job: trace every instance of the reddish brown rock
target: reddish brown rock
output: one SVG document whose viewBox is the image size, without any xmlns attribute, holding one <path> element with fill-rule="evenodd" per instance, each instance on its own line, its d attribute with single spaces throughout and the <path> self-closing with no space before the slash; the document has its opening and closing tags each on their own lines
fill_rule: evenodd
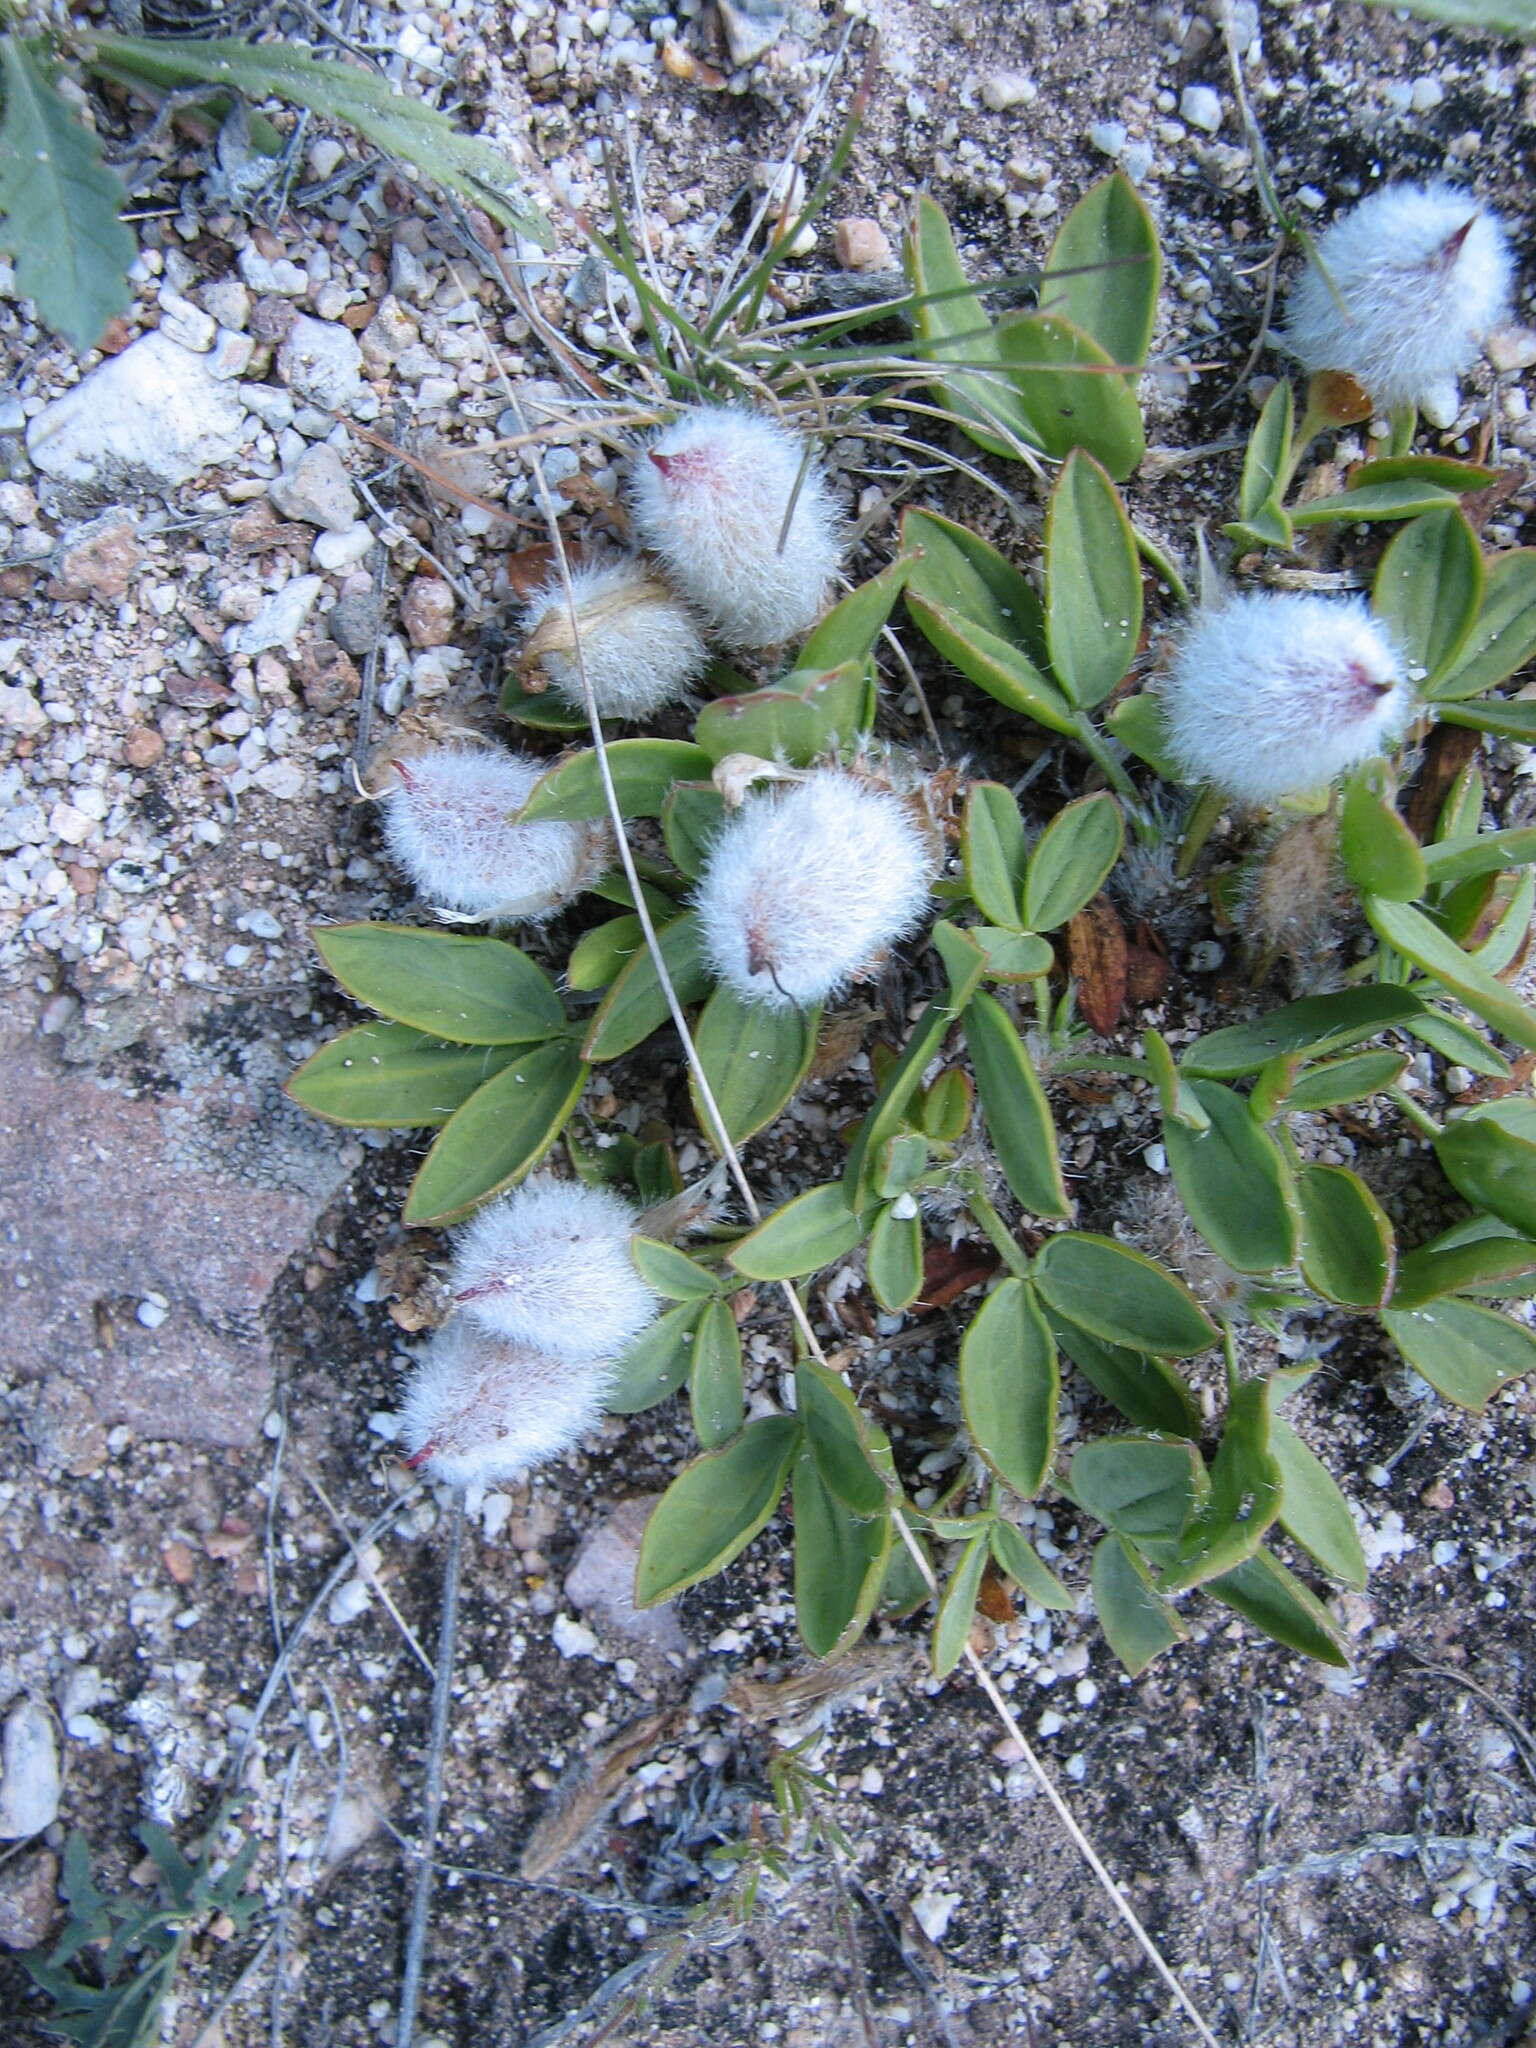
<svg viewBox="0 0 1536 2048">
<path fill-rule="evenodd" d="M 75 601 L 91 598 L 101 602 L 116 602 L 124 596 L 144 558 L 132 521 L 122 515 L 111 515 L 83 530 L 62 549 L 48 593 L 58 600 Z"/>
<path fill-rule="evenodd" d="M 443 580 L 430 577 L 416 577 L 409 585 L 402 600 L 400 614 L 402 624 L 413 647 L 423 649 L 445 644 L 451 636 L 455 609 L 454 593 Z"/>
</svg>

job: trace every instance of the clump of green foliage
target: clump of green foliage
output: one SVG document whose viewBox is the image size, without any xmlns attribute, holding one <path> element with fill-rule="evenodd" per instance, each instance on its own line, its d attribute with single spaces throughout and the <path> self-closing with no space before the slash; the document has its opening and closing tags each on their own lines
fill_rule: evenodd
<svg viewBox="0 0 1536 2048">
<path fill-rule="evenodd" d="M 163 1825 L 145 1822 L 138 1833 L 156 1874 L 151 1896 L 112 1896 L 97 1887 L 86 1837 L 76 1829 L 66 1844 L 60 1888 L 70 1914 L 59 1940 L 46 1955 L 37 1951 L 23 1958 L 34 1981 L 53 2003 L 43 2023 L 83 2048 L 146 2048 L 160 2039 L 163 2008 L 190 1939 L 216 1917 L 227 1917 L 238 1932 L 263 1905 L 259 1893 L 247 1892 L 246 1885 L 259 1845 L 250 1841 L 216 1871 L 214 1847 L 219 1825 L 210 1829 L 194 1861 L 187 1859 Z M 93 1952 L 93 1968 L 82 1974 L 80 1965 L 87 1951 Z"/>
<path fill-rule="evenodd" d="M 648 310 L 654 362 L 682 398 L 733 390 L 745 352 L 786 391 L 810 382 L 840 425 L 877 432 L 882 393 L 902 405 L 921 374 L 940 418 L 1050 479 L 1036 582 L 979 534 L 934 511 L 908 510 L 896 559 L 836 605 L 769 685 L 721 673 L 688 738 L 623 737 L 603 749 L 625 818 L 651 820 L 666 851 L 640 871 L 663 958 L 729 1139 L 738 1145 L 773 1122 L 801 1084 L 816 1050 L 820 1014 L 754 1004 L 713 983 L 688 898 L 726 803 L 715 772 L 733 755 L 793 768 L 857 757 L 874 743 L 882 701 L 876 649 L 898 604 L 941 659 L 1001 704 L 1080 750 L 1092 787 L 1034 834 L 1008 789 L 981 779 L 965 788 L 958 835 L 962 866 L 929 933 L 935 992 L 902 1048 L 885 1053 L 841 1176 L 693 1252 L 641 1240 L 636 1263 L 671 1305 L 627 1355 L 611 1407 L 636 1413 L 687 1387 L 700 1451 L 662 1495 L 642 1544 L 636 1597 L 658 1602 L 726 1568 L 792 1493 L 798 1626 L 816 1655 L 843 1651 L 877 1613 L 909 1613 L 929 1596 L 906 1535 L 943 1571 L 931 1649 L 940 1674 L 959 1659 L 988 1566 L 1045 1608 L 1073 1603 L 1010 1509 L 1052 1491 L 1104 1527 L 1091 1569 L 1096 1609 L 1113 1648 L 1133 1673 L 1186 1633 L 1181 1598 L 1198 1591 L 1311 1657 L 1345 1661 L 1329 1610 L 1269 1544 L 1282 1531 L 1333 1581 L 1361 1585 L 1366 1563 L 1344 1495 L 1282 1411 L 1317 1362 L 1245 1377 L 1237 1315 L 1279 1332 L 1298 1310 L 1367 1318 L 1444 1399 L 1475 1411 L 1536 1363 L 1536 1335 L 1496 1306 L 1536 1273 L 1536 1109 L 1521 1095 L 1467 1109 L 1439 1129 L 1399 1087 L 1413 1041 L 1484 1076 L 1508 1078 L 1509 1063 L 1485 1031 L 1536 1050 L 1536 1017 L 1507 981 L 1530 921 L 1536 830 L 1483 830 L 1481 771 L 1466 769 L 1423 846 L 1398 808 L 1391 764 L 1370 761 L 1327 798 L 1340 866 L 1377 942 L 1339 986 L 1173 1049 L 1151 1030 L 1139 1055 L 1087 1052 L 1070 997 L 1052 993 L 1064 936 L 1098 899 L 1128 843 L 1166 835 L 1157 779 L 1173 776 L 1155 693 L 1130 689 L 1149 573 L 1188 605 L 1176 568 L 1132 523 L 1117 488 L 1145 448 L 1135 386 L 1151 337 L 1160 267 L 1155 235 L 1134 189 L 1118 174 L 1093 187 L 1065 222 L 1041 277 L 1039 308 L 990 317 L 934 201 L 919 201 L 905 251 L 910 355 L 856 338 L 864 313 L 774 336 L 720 318 L 667 348 L 677 324 L 624 241 L 608 251 Z M 342 1122 L 441 1125 L 406 1202 L 408 1223 L 448 1224 L 531 1169 L 567 1126 L 593 1063 L 617 1060 L 669 1024 L 666 995 L 625 878 L 615 871 L 595 891 L 617 911 L 583 931 L 565 967 L 566 995 L 507 939 L 367 925 L 320 929 L 316 943 L 340 982 L 382 1017 L 323 1047 L 292 1080 L 295 1099 Z M 1252 431 L 1230 537 L 1243 552 L 1289 549 L 1299 528 L 1396 522 L 1373 598 L 1419 681 L 1422 717 L 1497 735 L 1532 736 L 1531 705 L 1497 692 L 1536 651 L 1536 549 L 1485 555 L 1463 505 L 1495 472 L 1402 447 L 1357 466 L 1335 496 L 1286 502 L 1307 439 L 1337 415 L 1336 394 L 1319 381 L 1298 437 L 1291 388 L 1278 383 Z M 734 1295 L 769 1281 L 795 1286 L 862 1249 L 874 1298 L 894 1314 L 922 1296 L 925 1202 L 966 1208 L 1001 1263 L 959 1343 L 958 1389 L 972 1457 L 942 1501 L 921 1510 L 906 1491 L 888 1440 L 844 1378 L 800 1354 L 793 1411 L 746 1418 Z M 1233 1277 L 1232 1301 L 1211 1312 L 1177 1274 L 1119 1240 L 1074 1228 L 1048 1092 L 1053 1078 L 1089 1070 L 1141 1081 L 1157 1096 L 1170 1177 L 1193 1230 Z M 1404 1246 L 1361 1176 L 1305 1157 L 1292 1123 L 1382 1093 L 1414 1120 L 1476 1215 L 1430 1243 Z M 519 818 L 599 819 L 606 811 L 598 751 L 582 748 L 554 762 Z M 1122 1428 L 1062 1451 L 1056 1420 L 1064 1362 L 1121 1413 Z M 1213 1444 L 1182 1360 L 1222 1357 L 1226 1412 Z M 547 725 L 547 702 L 512 682 L 502 705 L 511 718 Z M 571 1142 L 577 1172 L 599 1175 L 639 1164 Z M 650 1148 L 647 1199 L 677 1190 L 667 1148 Z M 1188 860 L 1222 807 L 1211 793 L 1195 801 Z M 1014 1014 L 1017 991 L 1033 995 L 1033 1029 Z M 802 223 L 782 223 L 765 264 Z"/>
</svg>

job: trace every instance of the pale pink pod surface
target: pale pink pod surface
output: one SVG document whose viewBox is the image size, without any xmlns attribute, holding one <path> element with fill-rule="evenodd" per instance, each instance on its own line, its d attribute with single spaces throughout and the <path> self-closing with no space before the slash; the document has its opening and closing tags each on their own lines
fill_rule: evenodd
<svg viewBox="0 0 1536 2048">
<path fill-rule="evenodd" d="M 425 899 L 447 912 L 466 919 L 541 921 L 562 908 L 594 880 L 602 865 L 604 835 L 589 824 L 556 822 L 515 825 L 510 821 L 530 795 L 546 765 L 493 746 L 450 745 L 404 756 L 390 764 L 393 786 L 384 793 L 383 831 L 390 854 Z"/>
<path fill-rule="evenodd" d="M 531 1346 L 510 1341 L 460 1316 L 437 1331 L 406 1384 L 400 1412 L 400 1442 L 408 1463 L 438 1481 L 460 1488 L 515 1478 L 570 1449 L 600 1420 L 614 1370 L 608 1360 L 558 1357 Z"/>
<path fill-rule="evenodd" d="M 804 439 L 747 407 L 703 407 L 687 412 L 653 439 L 635 461 L 630 494 L 636 538 L 659 559 L 675 589 L 699 610 L 723 642 L 742 648 L 775 645 L 808 631 L 824 607 L 843 549 L 835 506 Z"/>
<path fill-rule="evenodd" d="M 1482 338 L 1509 316 L 1513 261 L 1505 229 L 1475 196 L 1440 181 L 1429 185 L 1400 183 L 1382 187 L 1336 219 L 1316 244 L 1317 262 L 1309 261 L 1291 291 L 1284 338 L 1308 371 L 1345 371 L 1384 409 L 1415 405 L 1435 424 L 1448 427 L 1458 411 L 1457 379 L 1474 363 Z"/>
<path fill-rule="evenodd" d="M 838 993 L 921 922 L 936 864 L 928 836 L 910 808 L 895 794 L 836 768 L 751 794 L 711 844 L 694 900 L 708 960 L 723 983 L 743 998 L 777 1007 L 814 1004 Z"/>
<path fill-rule="evenodd" d="M 1255 806 L 1329 786 L 1351 766 L 1388 748 L 1400 737 L 1413 712 L 1414 697 L 1400 655 L 1364 600 L 1289 593 L 1238 594 L 1199 613 L 1178 638 L 1173 665 L 1159 691 L 1172 751 L 1186 780 L 1208 782 L 1236 800 Z"/>
<path fill-rule="evenodd" d="M 457 1241 L 449 1284 L 461 1317 L 509 1341 L 573 1359 L 617 1356 L 651 1323 L 660 1301 L 635 1268 L 630 1249 L 637 1214 L 612 1190 L 541 1175 L 486 1206 L 464 1228 Z"/>
<path fill-rule="evenodd" d="M 633 556 L 571 569 L 571 596 L 575 600 L 576 627 L 571 626 L 571 607 L 563 581 L 556 574 L 528 600 L 523 619 L 529 638 L 522 661 L 536 663 L 557 695 L 575 709 L 584 710 L 583 666 L 601 717 L 629 721 L 643 720 L 681 699 L 707 666 L 707 649 L 695 615 L 641 562 Z M 581 660 L 576 655 L 576 629 L 580 632 Z"/>
</svg>

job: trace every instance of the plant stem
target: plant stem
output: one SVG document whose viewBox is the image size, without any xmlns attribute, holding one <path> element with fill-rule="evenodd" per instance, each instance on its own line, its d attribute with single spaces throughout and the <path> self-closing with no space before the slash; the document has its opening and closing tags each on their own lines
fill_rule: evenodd
<svg viewBox="0 0 1536 2048">
<path fill-rule="evenodd" d="M 1155 845 L 1161 835 L 1156 823 L 1146 808 L 1130 776 L 1085 713 L 1079 712 L 1075 719 L 1074 737 L 1100 769 L 1110 786 L 1122 799 L 1132 828 L 1144 845 Z"/>
<path fill-rule="evenodd" d="M 1050 1059 L 1049 1072 L 1052 1077 L 1076 1074 L 1107 1073 L 1149 1081 L 1153 1078 L 1148 1064 L 1143 1060 L 1131 1057 L 1103 1055 L 1082 1055 Z"/>
<path fill-rule="evenodd" d="M 452 1697 L 452 1675 L 465 1520 L 463 1494 L 455 1491 L 449 1514 L 449 1544 L 445 1566 L 424 1795 L 395 2048 L 413 2048 L 434 1877 L 434 1854 L 442 1806 L 444 1762 Z"/>
<path fill-rule="evenodd" d="M 1443 1127 L 1435 1122 L 1400 1086 L 1393 1086 L 1384 1091 L 1402 1115 L 1423 1135 L 1432 1140 L 1441 1135 Z"/>
<path fill-rule="evenodd" d="M 1021 1279 L 1028 1277 L 1029 1262 L 1022 1249 L 1004 1223 L 984 1191 L 979 1174 L 972 1169 L 963 1169 L 956 1178 L 965 1192 L 968 1209 L 1012 1274 Z"/>
<path fill-rule="evenodd" d="M 1202 789 L 1191 812 L 1185 830 L 1175 870 L 1176 877 L 1181 880 L 1186 879 L 1194 867 L 1225 807 L 1226 798 L 1214 786 L 1207 784 Z"/>
</svg>

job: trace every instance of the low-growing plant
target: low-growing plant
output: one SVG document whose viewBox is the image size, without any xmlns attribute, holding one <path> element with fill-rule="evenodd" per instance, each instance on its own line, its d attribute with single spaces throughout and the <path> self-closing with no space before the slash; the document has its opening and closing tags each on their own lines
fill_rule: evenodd
<svg viewBox="0 0 1536 2048">
<path fill-rule="evenodd" d="M 917 378 L 985 454 L 1052 468 L 1036 576 L 942 511 L 908 508 L 895 560 L 837 602 L 766 683 L 715 667 L 689 736 L 603 738 L 550 764 L 512 821 L 590 823 L 643 821 L 646 857 L 594 883 L 616 912 L 579 932 L 565 965 L 565 995 L 508 939 L 376 926 L 321 928 L 316 943 L 342 984 L 381 1015 L 316 1053 L 289 1085 L 296 1099 L 343 1122 L 442 1125 L 410 1191 L 408 1222 L 449 1223 L 529 1172 L 561 1136 L 593 1063 L 618 1061 L 669 1025 L 674 1000 L 692 1015 L 694 1111 L 705 1139 L 726 1152 L 771 1125 L 804 1081 L 817 1049 L 824 986 L 770 986 L 779 957 L 764 935 L 825 885 L 786 857 L 761 864 L 745 893 L 742 965 L 725 974 L 709 877 L 749 806 L 765 817 L 828 774 L 913 804 L 957 845 L 918 967 L 933 992 L 902 1046 L 875 1052 L 873 1098 L 850 1135 L 845 1169 L 746 1229 L 716 1223 L 690 1246 L 637 1237 L 634 1264 L 668 1306 L 619 1359 L 608 1408 L 633 1414 L 688 1388 L 699 1452 L 663 1493 L 641 1546 L 636 1599 L 659 1602 L 728 1567 L 791 1493 L 798 1627 L 816 1655 L 843 1651 L 878 1613 L 912 1613 L 941 1570 L 931 1656 L 940 1675 L 956 1665 L 989 1572 L 1043 1608 L 1074 1601 L 1023 1531 L 1019 1505 L 1056 1494 L 1103 1528 L 1091 1565 L 1095 1608 L 1113 1649 L 1133 1673 L 1186 1634 L 1185 1596 L 1213 1598 L 1279 1641 L 1330 1663 L 1346 1657 L 1330 1611 L 1272 1546 L 1283 1533 L 1332 1581 L 1363 1584 L 1365 1557 L 1345 1496 L 1283 1411 L 1318 1361 L 1259 1370 L 1246 1330 L 1286 1333 L 1362 1316 L 1443 1399 L 1475 1411 L 1536 1364 L 1536 1333 L 1496 1305 L 1536 1272 L 1536 1215 L 1528 1195 L 1536 1116 L 1525 1097 L 1482 1103 L 1437 1126 L 1401 1087 L 1410 1042 L 1504 1084 L 1510 1064 L 1466 1013 L 1514 1045 L 1536 1049 L 1536 1016 L 1510 984 L 1529 926 L 1536 831 L 1482 829 L 1482 772 L 1464 769 L 1423 846 L 1398 808 L 1389 748 L 1409 720 L 1528 737 L 1528 704 L 1495 693 L 1536 651 L 1536 550 L 1483 554 L 1468 513 L 1495 472 L 1406 448 L 1359 464 L 1332 493 L 1287 499 L 1311 439 L 1362 414 L 1358 391 L 1319 375 L 1298 436 L 1289 385 L 1276 384 L 1250 437 L 1230 540 L 1251 569 L 1311 527 L 1401 522 L 1377 567 L 1370 602 L 1306 599 L 1325 650 L 1340 636 L 1340 687 L 1394 708 L 1313 757 L 1342 790 L 1227 766 L 1221 750 L 1269 742 L 1228 719 L 1204 751 L 1181 741 L 1143 647 L 1148 577 L 1198 622 L 1233 600 L 1218 586 L 1196 608 L 1174 563 L 1132 524 L 1117 486 L 1143 452 L 1135 385 L 1154 315 L 1159 253 L 1144 208 L 1118 173 L 1074 208 L 1042 273 L 1037 310 L 990 318 L 933 200 L 919 200 L 906 245 L 908 356 L 858 342 L 860 316 L 763 333 L 746 285 L 699 327 L 660 297 L 623 232 L 605 249 L 644 308 L 653 356 L 632 361 L 687 401 L 732 389 L 748 360 L 781 398 L 803 383 L 837 422 L 874 435 Z M 1135 1052 L 1091 1050 L 1077 1007 L 1112 1034 L 1126 987 L 1087 964 L 1114 919 L 1103 892 L 1131 843 L 1156 850 L 1170 835 L 1168 784 L 1194 759 L 1218 781 L 1193 797 L 1184 864 L 1197 860 L 1232 794 L 1265 807 L 1283 790 L 1280 837 L 1245 864 L 1272 862 L 1289 829 L 1312 831 L 1330 887 L 1357 903 L 1377 943 L 1335 986 L 1174 1048 L 1152 1029 Z M 878 1306 L 899 1315 L 924 1297 L 927 1211 L 969 1215 L 996 1269 L 957 1346 L 964 1457 L 943 1498 L 919 1506 L 885 1432 L 808 1343 L 800 1302 L 792 1409 L 747 1415 L 736 1297 L 861 1257 Z M 882 742 L 878 649 L 899 604 L 941 661 L 1081 755 L 1085 789 L 1037 830 L 1004 785 L 924 772 Z M 1171 1188 L 1217 1284 L 1202 1289 L 1126 1241 L 1075 1227 L 1050 1098 L 1053 1084 L 1088 1071 L 1116 1076 L 1156 1098 Z M 1475 1216 L 1426 1243 L 1405 1246 L 1361 1175 L 1315 1159 L 1297 1122 L 1383 1096 L 1423 1132 Z M 1064 1363 L 1124 1418 L 1121 1428 L 1062 1447 L 1057 1413 Z M 570 731 L 573 714 L 514 675 L 502 709 L 527 727 Z M 595 1153 L 572 1134 L 578 1174 L 640 1168 L 638 1151 Z M 670 1159 L 652 1148 L 642 1200 L 676 1191 Z M 1242 863 L 1210 876 L 1218 906 L 1243 885 Z M 1210 1355 L 1225 1393 L 1219 1430 L 1206 1426 L 1211 1387 Z M 768 266 L 808 217 L 773 229 Z"/>
<path fill-rule="evenodd" d="M 52 2003 L 43 2025 L 84 2048 L 147 2048 L 161 2038 L 164 2006 L 190 1940 L 217 1918 L 242 1931 L 262 1905 L 261 1895 L 245 1889 L 260 1844 L 249 1841 L 230 1859 L 214 1852 L 226 1815 L 213 1823 L 190 1861 L 164 1826 L 147 1821 L 137 1831 L 155 1875 L 148 1897 L 102 1893 L 94 1877 L 89 1846 L 82 1832 L 72 1831 L 65 1846 L 60 1888 L 70 1916 L 57 1942 L 46 1952 L 36 1950 L 22 1958 L 31 1976 Z M 88 1974 L 79 1967 L 88 1952 L 93 1960 Z"/>
</svg>

